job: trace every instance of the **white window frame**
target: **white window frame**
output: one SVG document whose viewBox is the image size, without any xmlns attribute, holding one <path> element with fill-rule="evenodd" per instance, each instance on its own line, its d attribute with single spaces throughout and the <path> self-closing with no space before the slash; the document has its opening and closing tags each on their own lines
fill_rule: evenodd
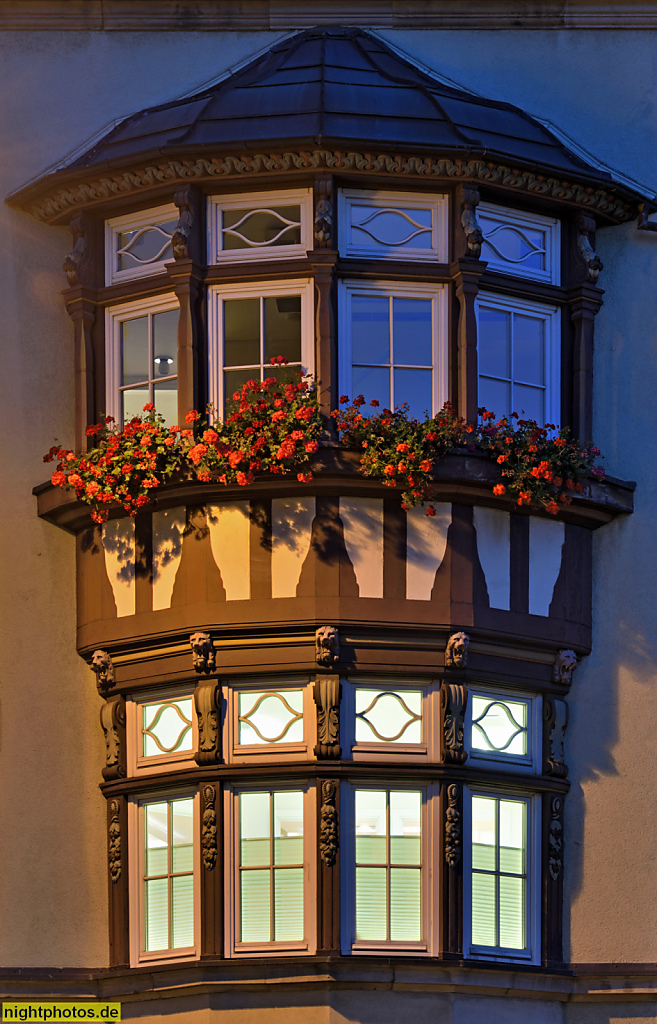
<svg viewBox="0 0 657 1024">
<path fill-rule="evenodd" d="M 560 285 L 561 242 L 560 221 L 556 219 L 537 214 L 522 212 L 514 209 L 487 203 L 480 203 L 477 208 L 478 217 L 484 217 L 498 222 L 500 226 L 507 225 L 520 231 L 536 229 L 545 232 L 546 246 L 545 270 L 524 267 L 522 263 L 514 264 L 494 256 L 490 259 L 482 251 L 482 259 L 487 260 L 489 269 L 504 274 L 543 282 L 555 285 Z"/>
<path fill-rule="evenodd" d="M 149 693 L 126 701 L 126 735 L 128 776 L 159 774 L 166 765 L 169 770 L 196 767 L 194 754 L 198 747 L 198 726 L 193 697 L 193 687 L 189 686 L 172 691 L 160 688 Z M 142 754 L 142 709 L 144 705 L 183 699 L 192 697 L 192 725 L 191 729 L 192 749 L 181 751 L 148 756 Z"/>
<path fill-rule="evenodd" d="M 444 194 L 425 194 L 414 192 L 406 192 L 341 189 L 338 193 L 339 250 L 342 257 L 371 258 L 379 260 L 448 262 L 448 196 Z M 432 210 L 432 243 L 429 249 L 411 247 L 402 249 L 372 240 L 372 244 L 354 244 L 349 242 L 349 235 L 352 224 L 351 210 L 355 206 L 370 205 L 373 211 L 399 208 Z"/>
<path fill-rule="evenodd" d="M 352 371 L 352 359 L 351 318 L 350 314 L 351 298 L 355 295 L 395 298 L 407 298 L 430 299 L 432 303 L 432 354 L 433 370 L 432 387 L 433 407 L 430 413 L 434 417 L 448 399 L 449 324 L 448 294 L 446 285 L 428 285 L 383 280 L 374 282 L 344 281 L 339 283 L 338 322 L 339 328 L 339 392 L 353 398 L 351 383 Z M 405 364 L 391 364 L 391 386 L 395 365 L 403 367 Z M 368 401 L 376 396 L 365 396 Z"/>
<path fill-rule="evenodd" d="M 465 721 L 465 741 L 468 754 L 468 765 L 496 770 L 498 769 L 536 774 L 541 771 L 542 723 L 542 697 L 538 695 L 499 689 L 489 689 L 484 686 L 468 685 L 468 702 Z M 512 755 L 508 753 L 475 749 L 472 745 L 473 696 L 491 700 L 523 702 L 527 707 L 527 755 Z"/>
<path fill-rule="evenodd" d="M 544 368 L 545 380 L 545 422 L 560 425 L 561 415 L 561 309 L 556 306 L 513 297 L 509 298 L 486 292 L 480 292 L 475 301 L 477 324 L 477 349 L 479 353 L 479 313 L 481 305 L 504 312 L 541 318 L 545 324 L 545 364 Z M 478 365 L 477 385 L 479 389 L 479 379 L 482 375 Z M 501 417 L 502 413 L 493 409 Z"/>
<path fill-rule="evenodd" d="M 230 867 L 225 872 L 225 926 L 227 957 L 244 958 L 263 956 L 272 957 L 302 954 L 313 955 L 316 951 L 316 897 L 317 823 L 315 786 L 304 780 L 281 780 L 279 784 L 270 779 L 262 784 L 252 783 L 244 785 L 228 784 L 224 785 L 225 863 Z M 303 791 L 304 836 L 304 939 L 295 941 L 254 943 L 243 943 L 238 941 L 239 929 L 239 880 L 240 871 L 239 828 L 239 794 L 247 792 L 265 792 L 270 793 L 285 791 Z"/>
<path fill-rule="evenodd" d="M 175 293 L 168 293 L 160 296 L 140 299 L 107 308 L 105 315 L 106 392 L 106 415 L 113 416 L 119 426 L 123 425 L 121 417 L 121 361 L 122 357 L 121 342 L 121 326 L 123 322 L 142 316 L 175 310 L 179 311 L 179 303 Z M 154 379 L 150 374 L 151 369 L 149 366 L 149 396 Z M 172 376 L 178 379 L 178 374 Z M 151 329 L 149 325 L 149 337 Z"/>
<path fill-rule="evenodd" d="M 200 824 L 199 813 L 200 795 L 198 790 L 174 790 L 168 789 L 161 792 L 151 792 L 147 795 L 128 799 L 128 860 L 129 884 L 130 953 L 131 966 L 135 967 L 160 962 L 172 963 L 192 960 L 198 958 L 201 920 L 200 895 L 200 844 L 198 840 Z M 193 798 L 193 830 L 194 840 L 193 863 L 194 905 L 194 947 L 147 952 L 142 949 L 145 922 L 144 861 L 144 807 L 148 804 Z"/>
<path fill-rule="evenodd" d="M 438 868 L 440 843 L 439 838 L 439 783 L 429 783 L 425 780 L 416 784 L 405 779 L 396 784 L 388 774 L 379 778 L 353 779 L 341 783 L 340 811 L 341 881 L 341 950 L 343 955 L 360 954 L 387 956 L 397 953 L 423 957 L 434 955 L 439 945 L 440 901 L 442 864 Z M 356 940 L 355 791 L 365 789 L 380 791 L 403 790 L 422 792 L 422 826 L 421 904 L 423 927 L 423 939 L 415 942 Z"/>
<path fill-rule="evenodd" d="M 362 762 L 389 762 L 399 760 L 421 763 L 439 760 L 439 753 L 436 748 L 438 738 L 433 726 L 434 718 L 438 713 L 440 684 L 418 679 L 376 679 L 371 677 L 353 678 L 343 681 L 343 698 L 341 704 L 341 734 L 343 738 L 343 757 Z M 409 690 L 422 692 L 422 739 L 420 743 L 356 742 L 356 690 L 387 691 L 400 691 Z"/>
<path fill-rule="evenodd" d="M 313 249 L 313 232 L 312 189 L 297 189 L 285 191 L 257 192 L 224 195 L 208 196 L 208 265 L 248 261 L 283 260 L 305 257 L 308 251 Z M 301 243 L 285 245 L 251 246 L 243 248 L 227 250 L 222 249 L 222 213 L 227 210 L 236 209 L 257 210 L 272 206 L 287 206 L 300 205 Z"/>
<path fill-rule="evenodd" d="M 151 226 L 156 227 L 160 224 L 179 219 L 179 210 L 173 203 L 139 212 L 110 219 L 105 222 L 105 282 L 106 286 L 136 279 L 165 273 L 167 264 L 173 262 L 173 256 L 166 260 L 157 260 L 137 267 L 121 270 L 114 269 L 116 255 L 118 247 L 118 235 L 122 232 Z"/>
<path fill-rule="evenodd" d="M 314 712 L 313 689 L 313 682 L 306 677 L 296 680 L 292 678 L 276 681 L 270 677 L 265 680 L 256 678 L 234 681 L 226 689 L 226 713 L 224 721 L 224 747 L 227 762 L 235 764 L 259 761 L 269 759 L 277 761 L 291 761 L 304 760 L 309 757 L 316 741 L 316 716 Z M 282 693 L 292 690 L 301 690 L 303 694 L 302 700 L 303 716 L 303 741 L 297 743 L 247 744 L 239 744 L 239 694 L 250 691 L 269 691 Z"/>
<path fill-rule="evenodd" d="M 463 947 L 465 958 L 507 963 L 512 962 L 539 964 L 541 959 L 540 895 L 541 883 L 541 795 L 518 791 L 494 789 L 483 786 L 463 787 Z M 527 826 L 527 875 L 525 924 L 528 947 L 526 951 L 517 951 L 500 947 L 489 947 L 473 946 L 472 939 L 472 796 L 492 797 L 504 800 L 523 800 L 527 806 L 526 820 Z"/>
<path fill-rule="evenodd" d="M 291 279 L 283 281 L 246 283 L 239 285 L 215 285 L 208 288 L 208 352 L 209 368 L 208 391 L 209 403 L 216 411 L 219 416 L 223 415 L 225 397 L 223 383 L 223 304 L 224 300 L 251 298 L 266 298 L 280 296 L 300 295 L 301 301 L 301 374 L 314 373 L 314 296 L 312 279 Z"/>
</svg>

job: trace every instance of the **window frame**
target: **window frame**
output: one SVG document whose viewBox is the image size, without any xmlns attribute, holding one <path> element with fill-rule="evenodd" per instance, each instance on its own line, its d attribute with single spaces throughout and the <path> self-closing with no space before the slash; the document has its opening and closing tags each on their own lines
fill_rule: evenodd
<svg viewBox="0 0 657 1024">
<path fill-rule="evenodd" d="M 370 190 L 345 188 L 338 191 L 338 217 L 339 233 L 338 248 L 341 257 L 404 261 L 428 261 L 446 264 L 448 260 L 449 195 L 444 193 L 431 193 L 379 190 Z M 379 204 L 382 211 L 388 208 L 427 209 L 432 210 L 432 244 L 430 249 L 411 248 L 401 249 L 391 246 L 390 252 L 386 252 L 384 243 L 356 244 L 349 241 L 349 234 L 352 226 L 351 211 L 354 205 L 366 206 L 370 205 L 374 211 Z"/>
<path fill-rule="evenodd" d="M 350 310 L 352 297 L 356 294 L 376 297 L 432 299 L 432 392 L 433 408 L 429 414 L 435 416 L 449 398 L 449 318 L 448 285 L 441 283 L 431 284 L 381 279 L 374 281 L 343 279 L 338 282 L 338 377 L 340 393 L 355 398 L 351 384 L 353 366 Z M 394 373 L 395 364 L 390 362 L 391 378 Z M 364 396 L 368 402 L 377 396 Z"/>
<path fill-rule="evenodd" d="M 283 680 L 251 678 L 226 681 L 226 698 L 224 718 L 223 740 L 226 762 L 231 764 L 252 763 L 268 759 L 278 762 L 284 762 L 311 759 L 313 747 L 316 741 L 316 717 L 314 713 L 313 682 L 307 676 L 297 680 L 287 677 Z M 303 742 L 294 743 L 250 744 L 239 744 L 239 697 L 241 693 L 251 691 L 263 692 L 268 690 L 274 693 L 295 690 L 302 690 L 302 706 Z"/>
<path fill-rule="evenodd" d="M 312 188 L 276 191 L 249 192 L 207 196 L 207 259 L 208 267 L 229 263 L 241 262 L 245 259 L 252 261 L 286 260 L 304 257 L 314 248 L 313 231 Z M 268 206 L 298 205 L 300 209 L 300 243 L 275 246 L 257 246 L 226 250 L 222 249 L 222 213 L 226 210 L 237 209 L 258 210 Z"/>
<path fill-rule="evenodd" d="M 225 367 L 223 361 L 223 304 L 225 300 L 299 295 L 301 299 L 301 367 L 302 375 L 314 372 L 314 281 L 309 278 L 291 278 L 281 281 L 251 281 L 238 284 L 220 284 L 210 285 L 207 290 L 208 310 L 208 401 L 221 419 L 225 402 L 223 375 Z"/>
<path fill-rule="evenodd" d="M 198 789 L 168 789 L 159 792 L 153 791 L 146 794 L 128 797 L 128 865 L 129 885 L 130 957 L 131 967 L 144 966 L 153 963 L 167 963 L 184 962 L 197 959 L 200 954 L 201 914 L 200 884 L 201 878 L 201 853 L 198 839 L 200 826 L 200 794 Z M 146 805 L 186 799 L 193 799 L 193 862 L 194 946 L 148 952 L 142 949 L 145 923 L 144 850 L 144 809 Z"/>
<path fill-rule="evenodd" d="M 371 677 L 357 678 L 343 679 L 343 695 L 341 705 L 341 729 L 344 757 L 356 762 L 386 762 L 401 760 L 416 763 L 430 763 L 439 760 L 437 747 L 439 732 L 434 726 L 434 716 L 439 713 L 439 684 L 434 681 L 405 679 L 376 679 Z M 389 691 L 419 690 L 422 694 L 422 743 L 356 742 L 356 690 Z"/>
<path fill-rule="evenodd" d="M 489 270 L 511 276 L 554 285 L 561 285 L 561 223 L 559 219 L 506 207 L 491 203 L 481 202 L 477 208 L 477 216 L 495 220 L 521 231 L 523 228 L 528 230 L 537 229 L 545 232 L 546 240 L 546 270 L 540 270 L 524 267 L 520 264 L 512 264 L 499 258 L 488 259 L 482 248 L 481 260 L 486 260 Z M 487 238 L 484 234 L 484 246 Z"/>
<path fill-rule="evenodd" d="M 534 774 L 540 774 L 542 762 L 542 695 L 499 688 L 489 688 L 484 685 L 468 684 L 468 700 L 465 719 L 465 744 L 468 754 L 467 764 L 491 770 L 504 770 Z M 473 696 L 491 700 L 524 702 L 528 707 L 527 743 L 528 747 L 528 755 L 510 755 L 503 752 L 487 751 L 472 748 Z"/>
<path fill-rule="evenodd" d="M 178 207 L 171 203 L 147 210 L 112 218 L 105 221 L 105 273 L 104 277 L 105 285 L 109 286 L 165 273 L 167 265 L 174 261 L 174 256 L 132 268 L 121 270 L 114 270 L 114 262 L 118 249 L 118 235 L 123 231 L 137 230 L 142 227 L 158 227 L 160 222 L 178 221 L 180 214 Z"/>
<path fill-rule="evenodd" d="M 126 698 L 126 723 L 127 769 L 129 777 L 136 776 L 153 775 L 161 772 L 165 768 L 169 770 L 196 767 L 194 755 L 198 748 L 198 723 L 193 699 L 194 686 L 176 688 L 175 692 L 162 688 Z M 141 754 L 142 710 L 144 705 L 183 699 L 192 698 L 191 734 L 192 738 L 192 749 L 149 756 Z"/>
</svg>

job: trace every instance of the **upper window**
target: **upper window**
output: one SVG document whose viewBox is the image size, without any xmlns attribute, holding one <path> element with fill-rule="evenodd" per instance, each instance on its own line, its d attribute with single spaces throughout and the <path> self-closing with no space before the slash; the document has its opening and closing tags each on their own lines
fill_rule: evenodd
<svg viewBox="0 0 657 1024">
<path fill-rule="evenodd" d="M 313 248 L 312 225 L 312 194 L 310 189 L 256 193 L 210 197 L 208 203 L 208 264 L 231 261 L 265 260 L 305 256 L 307 251 Z"/>
<path fill-rule="evenodd" d="M 365 257 L 380 259 L 447 261 L 447 196 L 425 196 L 415 193 L 380 192 L 355 190 L 341 190 L 339 194 L 340 254 L 344 256 Z"/>
<path fill-rule="evenodd" d="M 538 770 L 540 750 L 540 698 L 470 688 L 466 724 L 466 742 L 468 749 L 468 763 L 485 763 L 490 767 L 502 767 L 516 771 Z"/>
<path fill-rule="evenodd" d="M 142 700 L 131 700 L 127 701 L 128 763 L 130 774 L 137 772 L 150 774 L 162 770 L 166 766 L 186 767 L 193 762 L 193 754 L 197 744 L 196 723 L 191 692 L 170 694 L 163 692 Z"/>
<path fill-rule="evenodd" d="M 178 221 L 178 208 L 171 204 L 135 214 L 114 218 L 106 222 L 105 237 L 106 264 L 105 269 L 105 281 L 106 285 L 163 272 L 167 263 L 173 259 L 171 239 Z"/>
<path fill-rule="evenodd" d="M 229 693 L 227 731 L 229 748 L 233 762 L 270 757 L 282 760 L 305 758 L 313 737 L 308 735 L 310 726 L 313 721 L 311 688 L 306 680 L 294 682 L 286 680 L 274 685 L 242 684 L 232 686 Z"/>
<path fill-rule="evenodd" d="M 340 391 L 352 397 L 363 394 L 367 401 L 376 400 L 383 406 L 393 409 L 408 403 L 411 416 L 419 418 L 437 413 L 447 399 L 447 306 L 445 286 L 427 286 L 396 282 L 361 283 L 343 282 L 340 294 Z"/>
<path fill-rule="evenodd" d="M 558 220 L 534 214 L 521 213 L 515 210 L 482 202 L 477 209 L 477 217 L 484 236 L 480 258 L 487 261 L 490 269 L 515 276 L 555 284 L 560 284 L 560 225 Z"/>
</svg>

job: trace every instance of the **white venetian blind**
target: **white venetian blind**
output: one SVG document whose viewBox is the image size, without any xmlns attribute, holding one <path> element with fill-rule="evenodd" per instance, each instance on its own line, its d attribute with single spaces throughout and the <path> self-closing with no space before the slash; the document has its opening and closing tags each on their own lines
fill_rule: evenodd
<svg viewBox="0 0 657 1024">
<path fill-rule="evenodd" d="M 194 944 L 193 814 L 193 799 L 186 798 L 146 804 L 143 809 L 144 820 L 144 948 L 146 952 L 191 948 Z"/>
<path fill-rule="evenodd" d="M 476 946 L 521 950 L 527 949 L 527 803 L 523 800 L 512 800 L 489 796 L 472 796 L 472 943 Z"/>
</svg>

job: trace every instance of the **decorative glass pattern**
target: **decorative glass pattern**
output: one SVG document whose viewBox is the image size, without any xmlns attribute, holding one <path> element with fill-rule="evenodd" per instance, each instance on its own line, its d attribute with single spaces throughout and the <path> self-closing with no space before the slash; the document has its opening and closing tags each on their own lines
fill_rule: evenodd
<svg viewBox="0 0 657 1024">
<path fill-rule="evenodd" d="M 472 749 L 514 756 L 526 756 L 528 752 L 528 702 L 494 698 L 485 698 L 472 695 L 472 734 L 471 745 Z"/>
<path fill-rule="evenodd" d="M 296 743 L 303 743 L 303 690 L 279 691 L 244 691 L 239 693 L 239 717 L 239 745 L 258 745 Z"/>
<path fill-rule="evenodd" d="M 387 690 L 355 689 L 356 717 L 355 738 L 357 743 L 418 744 L 422 742 L 422 690 Z"/>
<path fill-rule="evenodd" d="M 490 268 L 510 275 L 540 280 L 555 284 L 559 284 L 559 244 L 560 226 L 557 220 L 539 215 L 528 214 L 482 202 L 477 209 L 477 218 L 484 237 L 480 258 L 487 261 Z"/>
<path fill-rule="evenodd" d="M 351 206 L 352 215 L 350 241 L 356 245 L 367 244 L 369 238 L 382 247 L 408 248 L 412 243 L 414 247 L 430 250 L 432 246 L 432 212 L 430 208 L 413 210 L 400 208 L 380 207 L 373 210 L 370 205 L 359 205 L 355 203 Z"/>
<path fill-rule="evenodd" d="M 117 242 L 115 271 L 131 270 L 173 259 L 173 254 L 171 240 L 178 221 L 175 218 L 157 223 L 149 224 L 136 228 L 118 231 L 116 235 Z"/>
<path fill-rule="evenodd" d="M 193 812 L 193 799 L 187 798 L 145 804 L 143 809 L 144 819 L 144 910 L 143 947 L 146 952 L 191 948 L 194 944 Z"/>
<path fill-rule="evenodd" d="M 286 259 L 305 256 L 308 250 L 313 248 L 312 190 L 308 189 L 290 189 L 283 191 L 214 196 L 208 198 L 208 259 L 209 263 Z"/>
<path fill-rule="evenodd" d="M 301 206 L 296 205 L 265 208 L 238 208 L 222 211 L 222 248 L 226 250 L 288 245 L 297 245 L 301 243 Z"/>
<path fill-rule="evenodd" d="M 420 941 L 422 937 L 421 882 L 422 859 L 421 838 L 421 816 L 422 794 L 418 791 L 392 790 L 357 790 L 355 794 L 356 928 L 356 941 L 399 942 Z"/>
<path fill-rule="evenodd" d="M 285 942 L 302 940 L 304 936 L 304 903 L 303 792 L 299 791 L 241 793 L 239 797 L 239 939 L 242 943 Z"/>
<path fill-rule="evenodd" d="M 142 705 L 142 756 L 151 757 L 193 750 L 192 721 L 192 697 Z"/>
<path fill-rule="evenodd" d="M 344 256 L 400 260 L 431 260 L 445 261 L 447 257 L 446 235 L 447 223 L 447 208 L 446 197 L 407 193 L 385 192 L 345 189 L 338 193 L 340 237 L 340 253 Z"/>
<path fill-rule="evenodd" d="M 488 796 L 472 796 L 472 945 L 521 951 L 527 949 L 527 802 Z"/>
</svg>

